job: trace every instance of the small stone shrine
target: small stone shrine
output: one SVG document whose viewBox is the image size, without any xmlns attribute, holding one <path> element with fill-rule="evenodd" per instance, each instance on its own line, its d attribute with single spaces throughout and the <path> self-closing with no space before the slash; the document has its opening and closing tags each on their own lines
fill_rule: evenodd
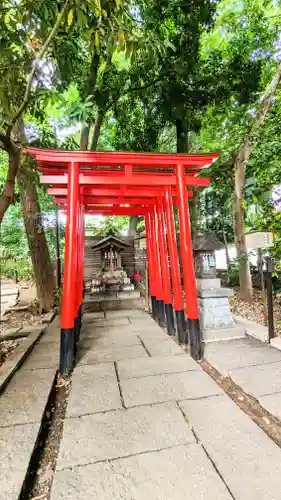
<svg viewBox="0 0 281 500">
<path fill-rule="evenodd" d="M 99 293 L 115 293 L 124 291 L 129 292 L 134 290 L 134 286 L 122 266 L 122 253 L 127 246 L 129 245 L 115 236 L 108 236 L 92 245 L 92 252 L 100 252 L 101 262 L 101 268 L 97 274 L 92 278 L 91 291 L 93 293 L 101 292 Z"/>
<path fill-rule="evenodd" d="M 204 234 L 196 236 L 193 242 L 194 259 L 195 265 L 195 272 L 197 280 L 197 290 L 199 310 L 200 324 L 202 332 L 203 341 L 220 340 L 244 336 L 237 328 L 231 313 L 229 305 L 229 298 L 233 293 L 231 289 L 221 288 L 221 283 L 219 278 L 217 278 L 215 256 L 215 250 L 220 250 L 222 246 L 213 233 L 204 233 Z"/>
</svg>

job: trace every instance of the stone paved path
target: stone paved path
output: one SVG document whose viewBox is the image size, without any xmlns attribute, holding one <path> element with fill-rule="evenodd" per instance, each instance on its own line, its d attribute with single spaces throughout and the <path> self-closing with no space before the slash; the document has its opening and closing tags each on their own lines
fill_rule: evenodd
<svg viewBox="0 0 281 500">
<path fill-rule="evenodd" d="M 209 363 L 217 369 L 223 376 L 230 376 L 232 380 L 246 392 L 256 398 L 264 408 L 278 418 L 281 419 L 281 351 L 275 348 L 250 337 L 243 339 L 224 342 L 207 344 L 205 351 L 205 357 Z"/>
<path fill-rule="evenodd" d="M 101 317 L 100 313 L 85 314 L 79 352 L 79 359 L 72 377 L 72 383 L 60 451 L 51 494 L 52 500 L 148 500 L 234 500 L 280 500 L 281 450 L 223 392 L 209 376 L 142 311 L 115 311 L 107 314 L 107 318 Z"/>
<path fill-rule="evenodd" d="M 0 452 L 1 456 L 0 469 L 1 486 L 0 491 L 0 500 L 18 500 L 21 489 L 27 473 L 31 456 L 37 441 L 45 408 L 54 380 L 57 368 L 57 362 L 59 347 L 59 318 L 56 318 L 53 323 L 49 325 L 42 337 L 31 353 L 28 358 L 11 379 L 4 391 L 0 396 Z M 13 363 L 12 356 L 7 363 Z M 48 363 L 46 363 L 46 356 L 48 356 Z M 24 349 L 24 343 L 20 348 Z"/>
</svg>

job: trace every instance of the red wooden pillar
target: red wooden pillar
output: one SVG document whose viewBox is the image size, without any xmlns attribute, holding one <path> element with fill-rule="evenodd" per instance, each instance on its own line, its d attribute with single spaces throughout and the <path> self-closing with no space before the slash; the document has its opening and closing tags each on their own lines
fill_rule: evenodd
<svg viewBox="0 0 281 500">
<path fill-rule="evenodd" d="M 162 273 L 163 294 L 165 311 L 168 334 L 173 336 L 175 332 L 173 310 L 171 286 L 168 261 L 165 224 L 164 212 L 163 199 L 161 195 L 157 200 L 158 231 L 160 252 L 161 269 Z"/>
<path fill-rule="evenodd" d="M 72 162 L 68 168 L 68 184 L 67 207 L 67 220 L 66 224 L 64 278 L 62 299 L 61 320 L 60 366 L 60 372 L 63 377 L 68 377 L 72 371 L 74 355 L 75 329 L 76 303 L 77 297 L 76 293 L 77 285 L 77 229 L 77 212 L 79 197 L 79 164 Z"/>
<path fill-rule="evenodd" d="M 180 272 L 178 253 L 176 234 L 174 220 L 172 197 L 172 192 L 171 187 L 166 187 L 165 190 L 164 203 L 167 228 L 167 236 L 170 260 L 170 266 L 174 300 L 174 307 L 176 320 L 178 341 L 182 343 L 186 342 L 186 330 L 184 310 L 184 305 Z"/>
<path fill-rule="evenodd" d="M 196 359 L 199 359 L 202 355 L 202 344 L 199 323 L 199 316 L 197 294 L 197 290 L 194 270 L 192 245 L 190 221 L 188 200 L 185 183 L 185 169 L 182 164 L 177 164 L 176 168 L 177 192 L 178 200 L 179 226 L 180 232 L 180 239 L 182 266 L 183 272 L 186 308 L 189 330 L 191 355 Z"/>
<path fill-rule="evenodd" d="M 159 239 L 158 218 L 156 206 L 154 206 L 151 213 L 151 218 L 152 240 L 152 247 L 154 260 L 154 264 L 156 283 L 156 300 L 158 317 L 158 321 L 161 326 L 165 326 L 165 319 L 164 298 L 163 291 L 162 272 L 160 260 L 160 244 Z"/>
<path fill-rule="evenodd" d="M 148 267 L 148 277 L 149 281 L 150 293 L 152 309 L 152 315 L 155 320 L 157 319 L 156 298 L 155 283 L 154 268 L 153 263 L 152 248 L 152 244 L 151 221 L 151 214 L 147 213 L 145 217 L 146 240 L 146 248 Z"/>
</svg>

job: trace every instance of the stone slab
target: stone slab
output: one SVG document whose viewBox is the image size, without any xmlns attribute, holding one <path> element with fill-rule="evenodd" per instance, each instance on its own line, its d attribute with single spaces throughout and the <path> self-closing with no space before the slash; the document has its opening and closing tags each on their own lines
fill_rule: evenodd
<svg viewBox="0 0 281 500">
<path fill-rule="evenodd" d="M 163 356 L 168 355 L 166 356 L 177 355 L 184 355 L 185 351 L 172 339 L 166 336 L 163 340 L 161 339 L 157 340 L 140 335 L 141 340 L 142 339 L 145 346 L 151 356 Z"/>
<path fill-rule="evenodd" d="M 246 319 L 241 316 L 234 314 L 233 313 L 233 317 L 236 323 L 244 328 L 247 334 L 248 335 L 263 342 L 267 342 L 268 340 L 268 329 L 265 325 L 258 324 Z"/>
<path fill-rule="evenodd" d="M 259 401 L 260 405 L 264 408 L 270 413 L 281 421 L 281 392 L 279 393 L 273 394 L 259 397 Z"/>
<path fill-rule="evenodd" d="M 149 453 L 110 462 L 83 466 L 56 472 L 52 491 L 51 500 L 84 500 L 88 498 L 92 500 L 146 500 L 150 498 L 154 500 L 231 500 L 231 497 L 200 446 L 196 443 L 186 446 L 181 446 L 157 452 Z"/>
<path fill-rule="evenodd" d="M 275 337 L 270 340 L 270 345 L 276 349 L 281 350 L 281 337 Z"/>
<path fill-rule="evenodd" d="M 247 393 L 257 398 L 262 395 L 270 394 L 278 392 L 281 392 L 281 362 L 271 363 L 255 366 L 241 368 L 229 371 L 229 374 L 233 381 L 243 389 Z"/>
<path fill-rule="evenodd" d="M 1 428 L 0 437 L 0 448 L 1 452 L 0 471 L 1 482 L 0 495 L 0 500 L 18 500 L 22 485 L 28 468 L 30 457 L 33 451 L 37 438 L 40 426 L 40 423 L 33 423 L 24 425 L 5 427 L 7 428 Z"/>
<path fill-rule="evenodd" d="M 130 324 L 129 319 L 126 317 L 119 317 L 117 318 L 107 318 L 109 319 L 103 318 L 97 318 L 95 322 L 96 325 L 99 326 L 108 326 L 106 327 L 113 326 L 117 326 L 121 325 L 121 326 Z"/>
<path fill-rule="evenodd" d="M 281 361 L 281 352 L 258 341 L 247 336 L 245 339 L 216 343 L 206 343 L 205 348 L 204 355 L 208 362 L 224 376 L 228 376 L 230 371 L 236 368 L 248 366 L 252 366 L 279 361 Z"/>
<path fill-rule="evenodd" d="M 205 329 L 202 330 L 202 339 L 204 343 L 210 342 L 225 341 L 238 339 L 245 338 L 245 329 L 241 326 L 235 324 L 231 327 L 227 328 L 221 328 L 215 329 L 211 328 Z"/>
<path fill-rule="evenodd" d="M 127 379 L 143 377 L 154 375 L 182 372 L 193 370 L 201 370 L 199 365 L 189 356 L 172 356 L 154 357 L 130 360 L 126 360 L 118 362 L 118 372 L 121 379 Z"/>
<path fill-rule="evenodd" d="M 113 346 L 128 346 L 139 345 L 141 344 L 140 340 L 136 334 L 132 334 L 128 335 L 121 332 L 112 333 L 108 332 L 109 333 L 99 335 L 94 338 L 89 338 L 91 337 L 86 338 L 82 337 L 79 342 L 79 348 L 85 349 L 94 348 L 94 347 L 98 349 L 109 348 Z"/>
<path fill-rule="evenodd" d="M 25 358 L 28 354 L 32 350 L 34 345 L 41 336 L 41 331 L 34 331 L 15 349 L 12 355 L 0 368 L 0 388 L 3 389 L 7 383 L 11 378 L 15 372 L 23 362 Z"/>
<path fill-rule="evenodd" d="M 72 377 L 72 385 L 67 408 L 67 417 L 79 416 L 87 414 L 101 412 L 115 409 L 122 408 L 120 396 L 114 365 L 109 363 L 104 364 L 80 366 L 75 368 Z"/>
<path fill-rule="evenodd" d="M 172 403 L 131 409 L 84 416 L 77 418 L 73 418 L 65 420 L 63 435 L 57 467 L 59 469 L 127 456 L 177 445 L 196 442 L 192 432 L 178 407 Z"/>
<path fill-rule="evenodd" d="M 83 315 L 83 319 L 85 322 L 92 321 L 96 319 L 106 318 L 105 317 L 105 313 L 100 311 L 101 312 L 85 312 Z"/>
<path fill-rule="evenodd" d="M 109 331 L 108 327 L 104 326 L 98 326 L 94 323 L 86 323 L 88 324 L 83 324 L 80 335 L 81 338 L 99 338 L 106 335 Z"/>
<path fill-rule="evenodd" d="M 42 348 L 44 346 L 40 346 L 40 351 L 38 346 L 34 347 L 34 351 L 32 354 L 25 362 L 22 367 L 22 369 L 29 370 L 34 370 L 43 369 L 54 368 L 58 367 L 59 361 L 59 343 L 44 344 L 48 346 L 48 351 L 43 351 Z M 55 345 L 58 349 L 53 349 Z"/>
<path fill-rule="evenodd" d="M 98 349 L 94 348 L 90 350 L 84 351 L 81 350 L 79 353 L 79 358 L 78 365 L 85 365 L 89 364 L 98 363 L 118 361 L 123 359 L 138 358 L 147 357 L 148 355 L 142 345 L 124 346 L 120 346 L 112 346 L 108 348 Z"/>
<path fill-rule="evenodd" d="M 280 500 L 281 449 L 227 396 L 224 395 L 216 398 L 209 398 L 202 400 L 181 402 L 180 405 L 194 429 L 199 440 L 204 445 L 205 449 L 229 487 L 235 500 Z"/>
<path fill-rule="evenodd" d="M 220 394 L 224 391 L 203 371 L 188 371 L 190 372 L 151 376 L 134 379 L 122 380 L 121 384 L 124 400 L 127 407 L 150 404 L 168 401 L 176 401 L 186 399 L 201 398 Z"/>
<path fill-rule="evenodd" d="M 14 375 L 4 392 L 0 397 L 0 427 L 4 427 L 17 424 L 22 424 L 36 422 L 41 422 L 43 412 L 53 384 L 55 375 L 55 370 L 37 370 L 36 374 L 31 370 L 21 370 Z"/>
</svg>

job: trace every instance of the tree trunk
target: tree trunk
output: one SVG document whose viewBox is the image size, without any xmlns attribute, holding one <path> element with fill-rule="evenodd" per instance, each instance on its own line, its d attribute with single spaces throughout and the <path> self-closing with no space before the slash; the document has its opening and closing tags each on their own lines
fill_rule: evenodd
<svg viewBox="0 0 281 500">
<path fill-rule="evenodd" d="M 227 268 L 227 272 L 229 272 L 231 263 L 230 258 L 228 246 L 228 242 L 227 241 L 224 227 L 223 226 L 222 231 L 223 237 L 225 250 L 226 262 Z"/>
<path fill-rule="evenodd" d="M 252 283 L 249 263 L 245 239 L 244 214 L 245 216 L 244 203 L 244 191 L 245 183 L 246 165 L 244 153 L 249 154 L 249 151 L 244 144 L 244 148 L 238 155 L 234 164 L 234 180 L 235 184 L 234 195 L 234 223 L 236 247 L 239 266 L 239 272 L 240 294 L 242 299 L 248 302 L 252 302 Z"/>
<path fill-rule="evenodd" d="M 40 311 L 48 312 L 53 307 L 55 298 L 55 282 L 54 275 L 48 247 L 41 218 L 41 212 L 37 197 L 36 186 L 36 175 L 26 163 L 18 172 L 18 176 L 20 195 L 25 227 L 33 268 L 36 285 Z"/>
<path fill-rule="evenodd" d="M 94 127 L 93 135 L 92 139 L 91 148 L 92 151 L 96 151 L 99 137 L 100 135 L 102 123 L 104 118 L 105 114 L 102 110 L 98 110 Z"/>
<path fill-rule="evenodd" d="M 130 219 L 129 227 L 129 231 L 128 236 L 132 237 L 132 238 L 136 237 L 137 232 L 137 228 L 139 220 L 139 216 L 131 216 Z"/>
<path fill-rule="evenodd" d="M 8 169 L 6 181 L 5 181 L 2 192 L 0 196 L 0 225 L 2 221 L 6 211 L 11 203 L 13 203 L 14 197 L 15 180 L 20 164 L 20 149 L 16 145 L 13 140 L 4 133 L 0 133 L 0 142 L 3 144 L 2 149 L 7 152 L 8 156 Z"/>
<path fill-rule="evenodd" d="M 180 120 L 176 120 L 176 124 L 177 142 L 177 152 L 180 153 L 188 153 L 188 135 L 189 129 L 187 120 L 179 119 Z"/>
<path fill-rule="evenodd" d="M 261 99 L 258 111 L 252 120 L 250 131 L 246 137 L 237 154 L 234 161 L 234 174 L 235 178 L 234 195 L 234 226 L 237 254 L 239 261 L 240 294 L 243 299 L 247 301 L 252 301 L 252 287 L 249 264 L 246 248 L 245 241 L 244 212 L 244 194 L 246 173 L 246 169 L 252 149 L 254 140 L 260 130 L 261 126 L 270 107 L 277 88 L 280 82 L 281 76 L 281 63 Z"/>
<path fill-rule="evenodd" d="M 86 150 L 88 149 L 88 145 L 90 128 L 88 125 L 83 125 L 81 132 L 80 141 L 80 149 L 82 150 Z"/>
</svg>

